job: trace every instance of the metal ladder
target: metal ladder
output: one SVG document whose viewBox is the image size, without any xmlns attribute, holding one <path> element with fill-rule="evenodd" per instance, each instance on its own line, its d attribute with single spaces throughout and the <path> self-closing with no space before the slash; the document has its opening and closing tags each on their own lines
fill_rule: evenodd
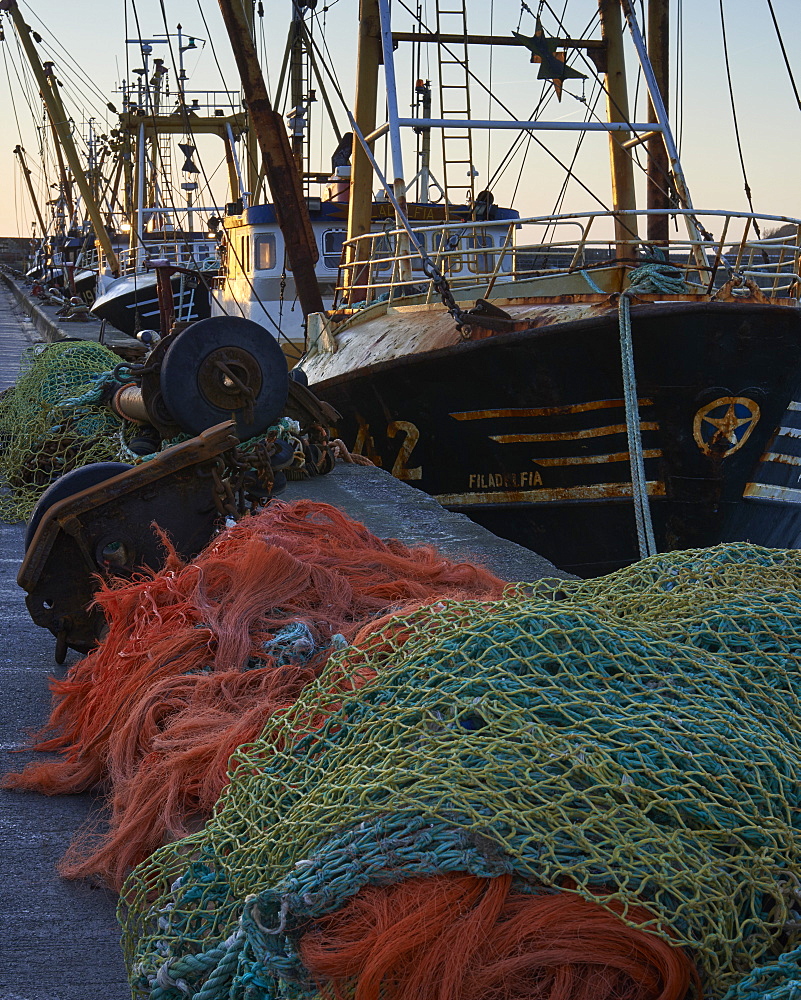
<svg viewBox="0 0 801 1000">
<path fill-rule="evenodd" d="M 175 197 L 174 193 L 177 181 L 173 174 L 172 136 L 168 134 L 158 134 L 158 162 L 156 172 L 156 180 L 160 195 L 159 201 L 166 210 L 174 206 Z"/>
<path fill-rule="evenodd" d="M 469 89 L 466 0 L 436 0 L 436 34 L 460 35 L 463 41 L 437 46 L 439 75 L 439 94 L 441 118 L 469 120 L 471 116 L 470 93 Z M 445 195 L 446 218 L 450 217 L 450 205 L 467 202 L 473 203 L 475 194 L 472 139 L 470 128 L 442 128 L 442 184 Z"/>
<path fill-rule="evenodd" d="M 158 154 L 159 158 L 158 171 L 159 184 L 163 187 L 168 184 L 171 188 L 176 183 L 176 179 L 173 174 L 172 136 L 168 134 L 163 135 L 159 135 L 158 142 L 159 151 Z"/>
</svg>

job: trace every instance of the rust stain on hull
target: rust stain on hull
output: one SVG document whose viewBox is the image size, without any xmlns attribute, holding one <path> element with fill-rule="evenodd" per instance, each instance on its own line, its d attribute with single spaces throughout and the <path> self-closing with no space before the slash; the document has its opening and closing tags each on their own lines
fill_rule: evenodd
<svg viewBox="0 0 801 1000">
<path fill-rule="evenodd" d="M 619 483 L 606 483 L 579 487 L 559 489 L 538 488 L 533 490 L 519 491 L 497 491 L 481 493 L 455 493 L 434 495 L 435 499 L 444 506 L 472 506 L 484 504 L 537 503 L 559 501 L 623 499 L 630 499 L 633 495 L 631 484 Z M 660 481 L 648 481 L 647 490 L 649 496 L 665 496 L 665 484 Z"/>
<path fill-rule="evenodd" d="M 559 416 L 567 414 L 583 413 L 606 408 L 618 408 L 624 404 L 623 399 L 611 399 L 607 400 L 596 400 L 580 404 L 534 408 L 509 408 L 454 412 L 449 415 L 458 420 L 470 420 L 515 417 Z M 640 398 L 639 406 L 653 406 L 653 399 Z"/>
</svg>

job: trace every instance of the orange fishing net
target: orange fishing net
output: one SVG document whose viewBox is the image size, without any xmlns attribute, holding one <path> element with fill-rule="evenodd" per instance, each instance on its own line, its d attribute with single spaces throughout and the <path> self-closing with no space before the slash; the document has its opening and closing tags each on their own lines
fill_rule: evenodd
<svg viewBox="0 0 801 1000">
<path fill-rule="evenodd" d="M 521 892 L 509 874 L 483 879 L 466 873 L 449 873 L 363 888 L 339 909 L 311 923 L 299 942 L 301 960 L 312 975 L 323 1000 L 352 996 L 353 1000 L 546 1000 L 686 1000 L 691 984 L 697 997 L 701 993 L 698 974 L 686 952 L 654 934 L 625 924 L 618 916 L 624 908 L 617 900 L 608 909 L 587 899 L 553 889 Z M 643 907 L 630 907 L 627 918 L 646 922 L 651 916 Z"/>
<path fill-rule="evenodd" d="M 226 782 L 229 757 L 238 747 L 257 738 L 273 712 L 292 703 L 304 686 L 319 674 L 332 650 L 342 647 L 390 613 L 405 612 L 436 597 L 499 596 L 504 583 L 477 566 L 442 559 L 432 547 L 409 548 L 395 540 L 383 541 L 329 505 L 303 501 L 292 504 L 276 502 L 220 534 L 192 563 L 184 564 L 168 543 L 165 567 L 124 584 L 103 585 L 96 598 L 108 621 L 108 635 L 95 651 L 72 667 L 64 679 L 50 682 L 56 702 L 35 749 L 58 752 L 57 758 L 31 764 L 5 781 L 7 786 L 52 794 L 84 791 L 102 784 L 109 790 L 109 828 L 84 830 L 75 840 L 60 869 L 68 877 L 99 875 L 118 888 L 128 871 L 161 844 L 195 831 L 211 812 Z"/>
</svg>

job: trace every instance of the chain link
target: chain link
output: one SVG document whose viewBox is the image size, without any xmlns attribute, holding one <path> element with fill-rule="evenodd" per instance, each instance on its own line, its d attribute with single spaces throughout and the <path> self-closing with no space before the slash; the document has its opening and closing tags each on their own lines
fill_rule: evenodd
<svg viewBox="0 0 801 1000">
<path fill-rule="evenodd" d="M 225 462 L 219 457 L 213 464 L 211 471 L 213 486 L 213 499 L 218 512 L 222 517 L 231 517 L 237 519 L 240 513 L 237 506 L 233 490 L 229 481 L 225 478 L 226 470 Z"/>
<path fill-rule="evenodd" d="M 431 258 L 424 251 L 422 255 L 422 268 L 424 273 L 431 281 L 434 288 L 440 296 L 441 300 L 456 322 L 457 327 L 460 331 L 468 318 L 466 314 L 457 304 L 447 280 Z"/>
</svg>

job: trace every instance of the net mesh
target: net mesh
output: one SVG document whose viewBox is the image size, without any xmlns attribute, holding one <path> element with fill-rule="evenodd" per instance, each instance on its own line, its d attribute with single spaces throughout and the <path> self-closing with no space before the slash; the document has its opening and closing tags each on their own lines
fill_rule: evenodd
<svg viewBox="0 0 801 1000">
<path fill-rule="evenodd" d="M 136 869 L 123 890 L 119 916 L 134 995 L 154 1000 L 297 997 L 315 993 L 298 958 L 298 939 L 309 920 L 334 910 L 361 887 L 441 872 L 464 871 L 487 877 L 511 872 L 520 888 L 557 887 L 600 902 L 622 901 L 624 919 L 689 949 L 709 997 L 766 998 L 776 986 L 801 977 L 792 948 L 801 889 L 801 868 L 793 840 L 800 825 L 799 653 L 801 649 L 801 553 L 738 544 L 660 555 L 598 580 L 512 585 L 501 600 L 442 601 L 378 623 L 330 660 L 324 673 L 253 742 L 231 757 L 231 781 L 204 831 L 161 849 Z M 653 914 L 645 924 L 625 915 L 637 903 Z"/>
<path fill-rule="evenodd" d="M 10 522 L 27 519 L 44 490 L 56 479 L 75 468 L 97 461 L 118 460 L 121 456 L 121 421 L 104 405 L 86 401 L 77 406 L 63 406 L 67 402 L 93 392 L 100 378 L 121 362 L 118 356 L 100 344 L 68 341 L 29 347 L 22 355 L 18 382 L 0 396 L 0 519 Z"/>
</svg>

